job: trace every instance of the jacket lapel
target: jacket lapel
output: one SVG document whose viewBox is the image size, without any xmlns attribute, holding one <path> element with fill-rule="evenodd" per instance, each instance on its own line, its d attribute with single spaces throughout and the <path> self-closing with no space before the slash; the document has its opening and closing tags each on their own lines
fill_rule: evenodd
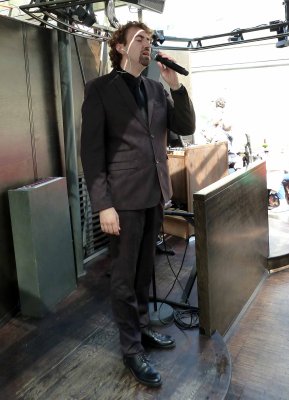
<svg viewBox="0 0 289 400">
<path fill-rule="evenodd" d="M 147 96 L 148 102 L 148 125 L 150 126 L 151 124 L 154 107 L 154 98 L 151 88 L 150 90 L 150 86 L 148 83 L 146 79 L 143 80 Z"/>
</svg>

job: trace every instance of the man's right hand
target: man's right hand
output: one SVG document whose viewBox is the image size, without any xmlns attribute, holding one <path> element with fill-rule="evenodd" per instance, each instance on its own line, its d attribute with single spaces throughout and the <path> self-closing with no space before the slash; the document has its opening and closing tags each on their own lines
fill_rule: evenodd
<svg viewBox="0 0 289 400">
<path fill-rule="evenodd" d="M 119 235 L 120 233 L 119 218 L 118 214 L 115 209 L 113 207 L 99 211 L 99 215 L 102 232 L 113 235 Z"/>
</svg>

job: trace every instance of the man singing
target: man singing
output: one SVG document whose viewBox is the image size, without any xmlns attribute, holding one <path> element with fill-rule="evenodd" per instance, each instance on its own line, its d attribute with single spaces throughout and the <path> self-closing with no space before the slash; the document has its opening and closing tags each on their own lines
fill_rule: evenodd
<svg viewBox="0 0 289 400">
<path fill-rule="evenodd" d="M 151 328 L 148 310 L 149 292 L 155 255 L 155 247 L 163 216 L 163 205 L 170 200 L 172 194 L 167 164 L 166 144 L 167 140 L 167 131 L 171 130 L 180 135 L 192 135 L 195 130 L 195 115 L 193 106 L 184 86 L 180 84 L 176 72 L 158 63 L 161 75 L 170 88 L 170 95 L 164 89 L 162 84 L 140 75 L 151 61 L 151 46 L 152 32 L 145 24 L 138 22 L 128 22 L 113 33 L 109 43 L 110 47 L 110 58 L 113 69 L 109 74 L 94 79 L 86 85 L 82 113 L 81 157 L 85 176 L 93 211 L 99 211 L 101 230 L 111 236 L 111 300 L 114 317 L 119 329 L 120 343 L 124 363 L 139 382 L 154 387 L 161 385 L 161 376 L 149 361 L 144 352 L 144 347 L 149 346 L 165 349 L 175 347 L 175 340 L 170 336 L 156 332 Z"/>
</svg>

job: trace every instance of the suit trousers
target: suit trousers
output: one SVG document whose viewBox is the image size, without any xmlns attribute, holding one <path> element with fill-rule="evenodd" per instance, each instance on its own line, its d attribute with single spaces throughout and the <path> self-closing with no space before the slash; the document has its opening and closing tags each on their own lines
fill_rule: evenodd
<svg viewBox="0 0 289 400">
<path fill-rule="evenodd" d="M 141 340 L 141 330 L 149 325 L 149 293 L 155 256 L 157 237 L 159 233 L 163 217 L 163 208 L 160 204 L 154 207 L 146 209 L 129 211 L 118 211 L 120 222 L 120 236 L 111 236 L 111 295 L 112 309 L 114 317 L 119 329 L 121 352 L 125 355 L 132 355 L 143 351 Z"/>
</svg>

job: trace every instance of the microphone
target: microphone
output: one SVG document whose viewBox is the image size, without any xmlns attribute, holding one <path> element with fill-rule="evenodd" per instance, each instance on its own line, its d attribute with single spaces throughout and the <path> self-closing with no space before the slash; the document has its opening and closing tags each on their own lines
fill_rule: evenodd
<svg viewBox="0 0 289 400">
<path fill-rule="evenodd" d="M 186 69 L 174 62 L 173 61 L 163 57 L 157 53 L 153 52 L 152 51 L 151 57 L 152 59 L 161 63 L 164 65 L 180 74 L 187 76 L 189 73 Z"/>
</svg>

